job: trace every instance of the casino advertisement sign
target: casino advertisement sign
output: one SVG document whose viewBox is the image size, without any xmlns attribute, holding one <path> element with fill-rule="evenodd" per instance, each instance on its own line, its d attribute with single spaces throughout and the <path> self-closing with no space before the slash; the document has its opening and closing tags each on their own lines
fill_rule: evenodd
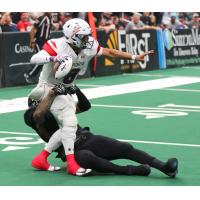
<svg viewBox="0 0 200 200">
<path fill-rule="evenodd" d="M 174 29 L 170 30 L 165 30 L 163 33 L 163 38 L 166 51 L 166 58 L 167 66 L 168 68 L 189 65 L 196 65 L 200 63 L 200 56 L 199 58 L 200 52 L 200 30 L 198 29 L 181 29 L 177 30 Z"/>
</svg>

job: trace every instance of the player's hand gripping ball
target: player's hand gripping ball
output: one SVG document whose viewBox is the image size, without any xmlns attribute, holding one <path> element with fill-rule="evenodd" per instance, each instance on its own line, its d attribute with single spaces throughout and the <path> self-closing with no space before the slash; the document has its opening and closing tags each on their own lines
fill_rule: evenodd
<svg viewBox="0 0 200 200">
<path fill-rule="evenodd" d="M 67 57 L 63 57 L 59 62 L 60 64 L 58 68 L 55 73 L 55 78 L 57 79 L 61 79 L 65 77 L 70 71 L 72 67 L 72 57 L 70 56 L 65 56 Z"/>
</svg>

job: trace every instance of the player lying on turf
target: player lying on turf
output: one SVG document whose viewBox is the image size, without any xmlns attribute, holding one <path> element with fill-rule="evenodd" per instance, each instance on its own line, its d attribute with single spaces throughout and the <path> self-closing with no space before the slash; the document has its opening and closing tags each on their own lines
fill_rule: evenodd
<svg viewBox="0 0 200 200">
<path fill-rule="evenodd" d="M 93 170 L 98 172 L 111 173 L 121 174 L 128 175 L 137 175 L 148 176 L 150 172 L 150 166 L 159 170 L 164 173 L 170 177 L 175 177 L 178 171 L 178 160 L 175 158 L 168 159 L 168 162 L 163 162 L 152 156 L 143 151 L 137 149 L 128 143 L 119 141 L 112 138 L 107 137 L 99 135 L 95 135 L 91 133 L 88 127 L 81 128 L 79 125 L 76 133 L 75 152 L 75 157 L 78 163 L 82 166 Z M 50 138 L 59 128 L 53 116 L 49 111 L 52 102 L 56 95 L 63 94 L 71 94 L 76 93 L 78 99 L 77 108 L 77 112 L 83 112 L 88 110 L 91 106 L 88 100 L 77 86 L 66 88 L 61 84 L 54 87 L 49 93 L 45 99 L 41 101 L 38 105 L 33 105 L 34 101 L 29 101 L 29 109 L 25 112 L 24 117 L 25 122 L 28 126 L 32 127 L 45 142 L 48 142 Z M 138 166 L 129 165 L 125 166 L 120 166 L 109 161 L 116 159 L 126 159 L 134 161 L 143 164 Z M 44 170 L 49 169 L 49 164 L 47 160 L 47 156 L 45 148 L 39 155 L 42 155 L 43 159 L 39 161 L 41 161 L 39 169 Z M 62 146 L 57 149 L 58 155 L 63 161 L 66 161 L 65 153 Z"/>
</svg>

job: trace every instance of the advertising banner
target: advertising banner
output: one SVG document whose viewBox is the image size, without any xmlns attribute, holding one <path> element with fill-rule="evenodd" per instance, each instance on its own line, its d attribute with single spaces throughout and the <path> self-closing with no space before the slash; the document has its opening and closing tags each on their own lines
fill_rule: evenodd
<svg viewBox="0 0 200 200">
<path fill-rule="evenodd" d="M 151 56 L 147 56 L 145 61 L 143 62 L 135 62 L 121 59 L 120 62 L 122 72 L 130 72 L 146 70 L 159 69 L 158 56 L 157 34 L 156 30 L 132 30 L 126 34 L 125 30 L 119 30 L 118 32 L 119 50 L 129 52 L 133 54 L 140 54 L 150 50 L 154 50 L 155 54 Z"/>
<path fill-rule="evenodd" d="M 0 32 L 0 87 L 4 87 L 4 75 L 3 60 L 3 46 L 2 35 Z"/>
<path fill-rule="evenodd" d="M 4 59 L 2 64 L 4 69 L 5 79 L 5 86 L 12 86 L 23 85 L 27 84 L 24 77 L 24 73 L 28 71 L 29 70 L 34 66 L 29 64 L 30 60 L 30 59 L 34 52 L 29 46 L 29 34 L 27 33 L 4 33 L 2 34 L 3 46 L 3 50 L 2 55 Z"/>
<path fill-rule="evenodd" d="M 97 57 L 97 64 L 95 74 L 97 76 L 115 75 L 121 73 L 120 67 L 120 63 L 119 59 L 114 58 L 110 58 L 103 56 L 99 56 L 101 57 Z M 107 33 L 103 30 L 99 30 L 97 33 L 98 43 L 99 41 L 100 46 L 105 47 L 112 49 L 118 49 L 118 36 L 116 31 L 110 32 L 112 33 Z"/>
<path fill-rule="evenodd" d="M 163 32 L 164 42 L 166 50 L 166 54 L 167 66 L 169 68 L 181 66 L 190 65 L 199 65 L 200 63 L 200 30 L 198 29 L 183 29 L 177 30 L 174 29 L 170 30 L 166 30 Z"/>
</svg>

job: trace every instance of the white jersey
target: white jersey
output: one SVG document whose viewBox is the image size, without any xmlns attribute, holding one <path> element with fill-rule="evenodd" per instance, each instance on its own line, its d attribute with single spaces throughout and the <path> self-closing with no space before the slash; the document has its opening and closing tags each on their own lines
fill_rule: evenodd
<svg viewBox="0 0 200 200">
<path fill-rule="evenodd" d="M 43 53 L 47 55 L 48 56 L 71 56 L 73 61 L 72 68 L 80 68 L 80 70 L 79 75 L 83 75 L 86 72 L 89 61 L 95 56 L 98 56 L 102 54 L 102 49 L 99 44 L 97 40 L 96 40 L 91 37 L 89 37 L 89 41 L 91 45 L 90 48 L 88 48 L 81 50 L 79 54 L 77 55 L 71 47 L 66 41 L 65 37 L 61 37 L 63 38 L 53 39 L 49 40 L 44 46 L 42 51 L 44 51 Z M 57 80 L 52 73 L 52 68 L 53 64 L 51 63 L 45 63 L 43 67 L 42 71 L 39 78 L 39 83 L 43 83 L 54 84 L 61 82 L 61 80 Z"/>
</svg>

